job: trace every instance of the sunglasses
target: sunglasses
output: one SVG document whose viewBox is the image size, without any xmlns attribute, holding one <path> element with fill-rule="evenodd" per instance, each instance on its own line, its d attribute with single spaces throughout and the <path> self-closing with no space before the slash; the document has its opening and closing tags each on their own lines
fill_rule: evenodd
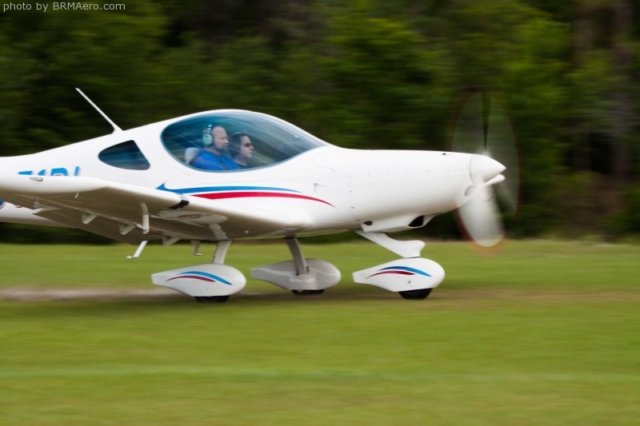
<svg viewBox="0 0 640 426">
<path fill-rule="evenodd" d="M 243 145 L 241 146 L 245 147 L 249 147 L 253 146 L 251 142 L 246 142 L 248 143 L 243 143 Z"/>
</svg>

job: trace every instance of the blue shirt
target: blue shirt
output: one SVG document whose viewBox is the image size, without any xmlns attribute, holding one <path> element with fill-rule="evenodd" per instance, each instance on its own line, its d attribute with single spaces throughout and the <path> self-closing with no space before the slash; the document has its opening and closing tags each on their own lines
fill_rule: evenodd
<svg viewBox="0 0 640 426">
<path fill-rule="evenodd" d="M 240 167 L 231 158 L 224 154 L 217 155 L 203 148 L 191 163 L 192 166 L 199 169 L 212 170 L 235 170 Z"/>
</svg>

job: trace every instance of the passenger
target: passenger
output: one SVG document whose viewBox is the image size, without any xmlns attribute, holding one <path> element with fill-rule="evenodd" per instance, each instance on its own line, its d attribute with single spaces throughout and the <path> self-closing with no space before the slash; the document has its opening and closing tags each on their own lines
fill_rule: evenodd
<svg viewBox="0 0 640 426">
<path fill-rule="evenodd" d="M 209 125 L 203 132 L 203 140 L 204 148 L 200 150 L 197 156 L 190 163 L 194 168 L 209 170 L 235 170 L 240 167 L 230 158 L 227 148 L 229 142 L 226 130 L 220 126 Z"/>
<path fill-rule="evenodd" d="M 229 151 L 235 163 L 241 168 L 246 168 L 250 167 L 248 163 L 253 156 L 254 147 L 250 138 L 245 132 L 238 132 L 231 136 L 229 144 Z"/>
</svg>

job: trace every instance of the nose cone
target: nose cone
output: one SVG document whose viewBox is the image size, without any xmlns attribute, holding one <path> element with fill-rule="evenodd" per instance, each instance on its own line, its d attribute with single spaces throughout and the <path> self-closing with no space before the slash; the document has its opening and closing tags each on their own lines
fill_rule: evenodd
<svg viewBox="0 0 640 426">
<path fill-rule="evenodd" d="M 497 161 L 487 156 L 481 155 L 475 155 L 472 159 L 470 167 L 470 173 L 473 181 L 477 186 L 492 179 L 504 171 L 506 167 Z"/>
</svg>

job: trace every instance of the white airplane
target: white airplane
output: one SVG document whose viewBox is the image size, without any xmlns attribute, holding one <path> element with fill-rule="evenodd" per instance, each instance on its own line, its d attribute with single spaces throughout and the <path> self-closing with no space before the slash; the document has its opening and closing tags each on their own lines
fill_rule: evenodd
<svg viewBox="0 0 640 426">
<path fill-rule="evenodd" d="M 76 228 L 139 246 L 132 258 L 138 257 L 148 241 L 161 240 L 166 247 L 180 240 L 190 240 L 197 251 L 201 241 L 217 242 L 212 262 L 152 274 L 152 283 L 179 291 L 202 302 L 223 302 L 246 286 L 246 277 L 224 261 L 232 240 L 282 237 L 292 253 L 292 260 L 253 268 L 250 275 L 298 294 L 318 294 L 340 282 L 341 273 L 334 265 L 322 260 L 304 257 L 297 237 L 347 231 L 353 231 L 398 255 L 399 259 L 353 273 L 354 282 L 376 286 L 410 299 L 425 299 L 446 275 L 439 263 L 420 257 L 424 241 L 398 241 L 386 234 L 423 227 L 435 216 L 459 208 L 461 218 L 470 237 L 482 246 L 496 245 L 504 236 L 492 186 L 505 180 L 505 166 L 487 155 L 436 151 L 355 150 L 337 147 L 321 140 L 287 122 L 264 114 L 241 110 L 216 110 L 175 118 L 124 131 L 78 90 L 115 129 L 112 134 L 31 155 L 0 157 L 0 221 Z M 466 103 L 455 130 L 454 148 L 474 148 L 479 136 L 488 133 L 482 118 L 482 98 L 477 94 Z M 512 130 L 499 103 L 491 103 L 498 127 L 508 133 Z M 499 145 L 489 136 L 483 136 L 480 145 L 484 153 Z M 515 150 L 498 148 L 512 157 Z M 513 178 L 517 194 L 517 166 Z"/>
</svg>

